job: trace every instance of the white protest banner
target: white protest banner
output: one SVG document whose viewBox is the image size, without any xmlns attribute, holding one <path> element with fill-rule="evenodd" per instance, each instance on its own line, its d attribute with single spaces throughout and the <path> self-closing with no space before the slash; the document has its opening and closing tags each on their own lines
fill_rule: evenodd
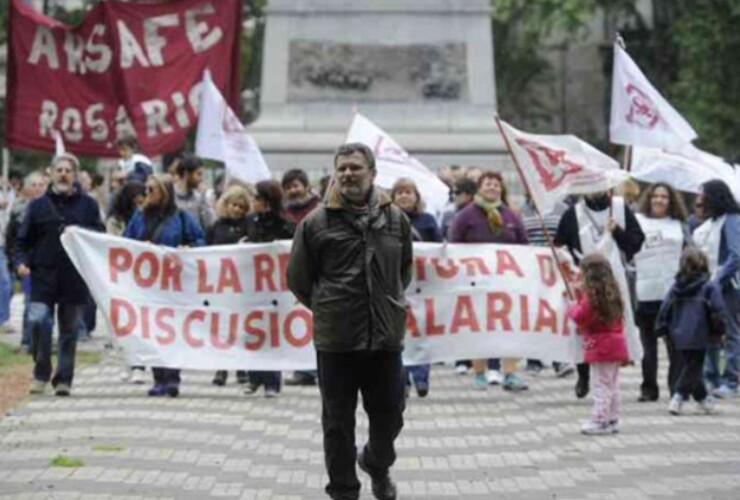
<svg viewBox="0 0 740 500">
<path fill-rule="evenodd" d="M 287 289 L 285 277 L 291 242 L 198 248 L 177 250 L 71 227 L 61 237 L 65 249 L 87 283 L 108 324 L 113 340 L 124 349 L 129 363 L 205 370 L 228 369 L 283 370 L 308 369 L 316 366 L 312 340 L 312 316 Z M 561 361 L 582 360 L 581 343 L 565 313 L 564 286 L 547 248 L 505 245 L 455 245 L 415 243 L 414 278 L 406 293 L 410 307 L 407 324 L 405 359 L 406 364 L 487 357 L 519 357 Z"/>
<path fill-rule="evenodd" d="M 698 136 L 690 125 L 665 99 L 653 86 L 619 43 L 614 43 L 614 53 L 610 131 L 610 139 L 614 144 L 675 148 L 690 142 Z"/>
<path fill-rule="evenodd" d="M 200 100 L 200 107 L 195 148 L 195 154 L 200 157 L 224 162 L 228 175 L 247 183 L 255 183 L 272 177 L 260 150 L 254 140 L 246 131 L 243 125 L 223 97 L 211 78 L 210 73 L 206 72 L 204 76 Z"/>
<path fill-rule="evenodd" d="M 717 157 L 701 151 L 693 147 L 685 151 L 689 154 L 683 154 L 679 152 L 669 152 L 665 150 L 656 148 L 637 147 L 633 148 L 630 174 L 636 179 L 649 183 L 663 182 L 678 190 L 693 193 L 700 193 L 702 184 L 708 181 L 716 179 L 724 181 L 733 192 L 735 198 L 740 200 L 740 181 L 734 169 Z"/>
<path fill-rule="evenodd" d="M 549 213 L 559 201 L 572 194 L 585 194 L 607 190 L 619 184 L 628 177 L 627 173 L 619 169 L 619 165 L 615 160 L 573 135 L 540 135 L 524 133 L 501 120 L 497 120 L 523 177 L 538 208 L 544 214 Z"/>
<path fill-rule="evenodd" d="M 436 216 L 445 208 L 449 198 L 449 187 L 439 179 L 437 175 L 409 154 L 392 138 L 384 131 L 360 113 L 356 113 L 347 135 L 346 142 L 358 142 L 366 145 L 371 148 L 375 156 L 377 168 L 377 176 L 374 184 L 386 189 L 391 189 L 394 183 L 400 178 L 410 178 L 415 182 L 424 202 L 431 213 Z"/>
</svg>

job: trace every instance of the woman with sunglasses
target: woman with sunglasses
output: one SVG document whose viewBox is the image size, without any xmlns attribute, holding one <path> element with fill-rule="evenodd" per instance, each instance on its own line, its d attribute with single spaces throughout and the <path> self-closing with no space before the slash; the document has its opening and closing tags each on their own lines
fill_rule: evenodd
<svg viewBox="0 0 740 500">
<path fill-rule="evenodd" d="M 173 183 L 168 176 L 160 175 L 152 175 L 147 178 L 145 186 L 145 199 L 141 210 L 136 211 L 126 227 L 123 236 L 140 241 L 146 241 L 160 245 L 179 248 L 204 246 L 205 241 L 203 231 L 196 220 L 186 212 L 178 209 L 175 203 L 175 196 Z M 155 367 L 152 370 L 154 378 L 154 385 L 148 392 L 149 396 L 157 397 L 166 396 L 175 397 L 179 396 L 180 370 L 171 368 Z"/>
</svg>

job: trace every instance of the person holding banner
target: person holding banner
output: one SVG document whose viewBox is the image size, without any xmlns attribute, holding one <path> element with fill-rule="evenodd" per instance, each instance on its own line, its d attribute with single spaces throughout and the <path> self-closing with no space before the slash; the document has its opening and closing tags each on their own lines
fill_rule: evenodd
<svg viewBox="0 0 740 500">
<path fill-rule="evenodd" d="M 713 180 L 703 184 L 703 199 L 707 221 L 693 233 L 695 243 L 708 257 L 713 280 L 720 286 L 728 313 L 727 332 L 724 343 L 725 355 L 725 366 L 724 373 L 720 373 L 720 346 L 709 347 L 706 364 L 706 377 L 716 397 L 725 398 L 738 395 L 738 376 L 740 372 L 740 208 L 727 184 L 720 180 Z"/>
<path fill-rule="evenodd" d="M 442 242 L 442 235 L 433 216 L 424 212 L 424 204 L 419 191 L 414 181 L 407 178 L 399 178 L 394 184 L 391 191 L 391 198 L 394 204 L 404 212 L 411 222 L 413 241 Z M 407 367 L 406 386 L 408 391 L 412 382 L 416 389 L 417 395 L 422 398 L 427 396 L 429 388 L 430 363 Z"/>
<path fill-rule="evenodd" d="M 31 276 L 31 302 L 29 308 L 29 318 L 32 333 L 31 350 L 35 363 L 32 382 L 30 390 L 31 394 L 42 394 L 50 380 L 57 396 L 70 396 L 74 373 L 78 323 L 83 312 L 88 295 L 88 289 L 61 245 L 60 236 L 68 226 L 77 226 L 103 232 L 104 228 L 96 202 L 92 198 L 81 192 L 76 176 L 79 170 L 79 160 L 73 155 L 65 153 L 54 158 L 51 165 L 52 183 L 46 194 L 30 202 L 18 234 L 15 261 L 17 272 L 20 277 Z M 52 378 L 52 331 L 48 318 L 57 306 L 59 336 L 57 352 L 58 360 L 55 373 Z"/>
<path fill-rule="evenodd" d="M 450 230 L 450 243 L 479 243 L 528 244 L 527 234 L 520 218 L 508 206 L 506 186 L 500 173 L 488 171 L 481 174 L 477 181 L 478 190 L 473 202 L 466 207 L 455 217 Z M 528 385 L 515 373 L 518 360 L 510 358 L 502 359 L 503 384 L 504 390 L 521 391 L 528 389 Z M 473 361 L 474 376 L 473 387 L 478 390 L 485 390 L 489 382 L 486 376 L 487 360 L 482 359 Z"/>
<path fill-rule="evenodd" d="M 294 239 L 287 275 L 288 286 L 302 304 L 312 311 L 319 387 L 321 392 L 325 461 L 329 478 L 325 491 L 332 499 L 357 500 L 361 486 L 356 474 L 355 459 L 361 469 L 370 475 L 373 495 L 377 499 L 394 500 L 398 493 L 388 471 L 396 459 L 394 443 L 402 428 L 405 405 L 402 355 L 407 315 L 404 292 L 412 277 L 413 252 L 410 222 L 388 196 L 372 186 L 377 174 L 375 158 L 370 148 L 360 142 L 339 146 L 335 156 L 335 178 L 329 189 L 326 204 L 315 209 L 299 226 Z M 358 454 L 355 445 L 355 417 L 359 390 L 362 394 L 363 404 L 369 420 L 369 441 Z"/>
<path fill-rule="evenodd" d="M 220 216 L 213 226 L 206 232 L 206 245 L 232 245 L 240 243 L 248 239 L 249 222 L 246 216 L 250 208 L 249 193 L 241 185 L 231 185 L 220 197 L 217 204 L 217 211 Z M 229 373 L 225 370 L 218 370 L 215 375 L 212 384 L 219 386 L 225 386 Z M 247 372 L 239 369 L 236 373 L 237 382 L 242 385 L 248 381 Z"/>
<path fill-rule="evenodd" d="M 272 180 L 264 180 L 257 183 L 253 209 L 254 213 L 247 218 L 247 235 L 244 241 L 252 243 L 264 243 L 279 240 L 287 240 L 292 239 L 296 227 L 282 216 L 283 208 L 283 193 L 279 182 Z M 271 398 L 277 396 L 281 389 L 282 380 L 280 371 L 248 371 L 249 384 L 244 389 L 245 394 L 255 394 L 263 385 L 265 397 Z"/>
<path fill-rule="evenodd" d="M 566 246 L 577 265 L 584 255 L 596 251 L 600 245 L 606 233 L 610 233 L 624 262 L 630 262 L 643 245 L 645 237 L 633 211 L 626 205 L 624 198 L 613 196 L 608 192 L 595 192 L 587 195 L 580 201 L 566 211 L 560 221 L 554 241 L 554 246 Z M 578 378 L 575 388 L 576 397 L 582 398 L 589 393 L 589 368 L 587 363 L 579 363 L 578 368 Z M 630 297 L 624 297 L 625 303 Z"/>
<path fill-rule="evenodd" d="M 205 242 L 203 232 L 197 221 L 185 211 L 176 208 L 174 187 L 171 181 L 163 175 L 152 175 L 147 178 L 146 185 L 146 196 L 142 209 L 135 212 L 124 231 L 123 237 L 170 247 L 194 247 L 203 246 Z M 149 396 L 156 397 L 167 396 L 174 397 L 179 396 L 180 376 L 180 369 L 165 367 L 155 367 L 152 369 L 154 380 L 154 384 L 148 392 Z"/>
<path fill-rule="evenodd" d="M 640 388 L 639 402 L 657 401 L 659 397 L 659 388 L 657 380 L 658 366 L 658 339 L 655 328 L 656 319 L 662 302 L 670 288 L 678 271 L 683 248 L 693 242 L 685 224 L 686 210 L 680 195 L 666 183 L 657 183 L 650 186 L 643 195 L 640 204 L 640 212 L 636 217 L 645 236 L 645 241 L 641 249 L 635 256 L 634 260 L 636 271 L 636 322 L 640 330 L 640 338 L 643 348 L 642 371 L 642 382 Z M 668 386 L 670 394 L 674 392 L 676 380 L 681 369 L 680 360 L 677 356 L 670 336 L 664 337 L 669 357 Z"/>
</svg>

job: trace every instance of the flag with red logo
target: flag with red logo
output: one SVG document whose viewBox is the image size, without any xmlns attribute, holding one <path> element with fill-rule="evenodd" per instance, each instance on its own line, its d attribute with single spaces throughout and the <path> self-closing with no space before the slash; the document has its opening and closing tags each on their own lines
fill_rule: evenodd
<svg viewBox="0 0 740 500">
<path fill-rule="evenodd" d="M 497 120 L 512 155 L 534 202 L 543 214 L 549 213 L 555 206 L 557 202 L 569 195 L 591 193 L 611 189 L 627 178 L 628 174 L 620 169 L 617 161 L 573 135 L 540 135 L 524 133 L 501 120 Z"/>
<path fill-rule="evenodd" d="M 610 131 L 610 141 L 616 144 L 647 146 L 674 149 L 686 144 L 696 138 L 697 134 L 691 126 L 652 85 L 640 69 L 619 44 L 614 44 L 614 55 Z"/>
</svg>

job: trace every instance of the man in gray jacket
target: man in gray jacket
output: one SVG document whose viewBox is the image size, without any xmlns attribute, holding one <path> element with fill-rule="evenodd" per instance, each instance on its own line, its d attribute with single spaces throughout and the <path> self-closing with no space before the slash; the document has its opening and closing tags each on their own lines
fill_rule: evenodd
<svg viewBox="0 0 740 500">
<path fill-rule="evenodd" d="M 355 461 L 371 477 L 373 495 L 379 499 L 396 499 L 396 487 L 389 475 L 389 469 L 395 460 L 394 441 L 403 426 L 403 412 L 405 406 L 402 355 L 406 318 L 404 291 L 411 280 L 412 260 L 412 242 L 410 224 L 401 211 L 391 204 L 390 198 L 372 187 L 376 175 L 375 160 L 371 150 L 362 143 L 340 145 L 335 157 L 335 183 L 331 186 L 326 204 L 314 210 L 299 226 L 295 235 L 288 271 L 288 285 L 299 301 L 313 312 L 314 342 L 317 353 L 318 380 L 322 398 L 322 419 L 325 458 L 329 479 L 326 492 L 332 499 L 359 499 L 360 484 L 356 476 Z M 369 441 L 358 454 L 355 448 L 355 415 L 358 391 L 362 393 L 364 407 L 369 419 Z"/>
</svg>

